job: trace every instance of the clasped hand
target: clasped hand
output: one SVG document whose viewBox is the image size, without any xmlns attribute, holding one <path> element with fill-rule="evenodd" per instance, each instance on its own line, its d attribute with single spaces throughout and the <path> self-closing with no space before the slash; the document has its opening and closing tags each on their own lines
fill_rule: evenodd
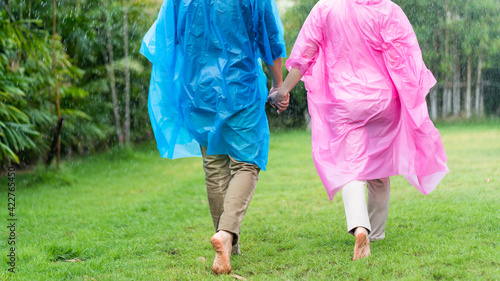
<svg viewBox="0 0 500 281">
<path fill-rule="evenodd" d="M 280 113 L 287 109 L 289 102 L 290 95 L 289 94 L 282 91 L 278 88 L 273 87 L 270 91 L 268 96 L 268 100 L 267 100 L 273 108 L 278 109 L 277 112 Z"/>
</svg>

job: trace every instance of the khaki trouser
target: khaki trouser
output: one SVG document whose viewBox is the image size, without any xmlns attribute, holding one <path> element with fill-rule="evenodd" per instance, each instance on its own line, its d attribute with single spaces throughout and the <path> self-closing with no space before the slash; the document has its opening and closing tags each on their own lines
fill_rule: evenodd
<svg viewBox="0 0 500 281">
<path fill-rule="evenodd" d="M 203 165 L 206 176 L 205 178 L 210 209 L 215 231 L 222 230 L 230 232 L 234 235 L 233 241 L 233 245 L 237 244 L 239 240 L 240 230 L 241 224 L 255 190 L 260 169 L 255 165 L 238 161 L 227 155 L 207 155 L 207 147 L 201 147 L 203 158 Z"/>
<path fill-rule="evenodd" d="M 342 196 L 345 209 L 347 224 L 347 229 L 350 234 L 354 235 L 354 231 L 356 227 L 363 227 L 367 229 L 369 233 L 369 237 L 370 241 L 380 240 L 385 238 L 385 228 L 388 216 L 390 196 L 390 182 L 389 178 L 384 178 L 375 180 L 361 181 L 355 180 L 343 186 L 342 191 Z M 367 183 L 368 189 L 368 203 L 367 205 L 365 194 L 365 182 Z"/>
</svg>

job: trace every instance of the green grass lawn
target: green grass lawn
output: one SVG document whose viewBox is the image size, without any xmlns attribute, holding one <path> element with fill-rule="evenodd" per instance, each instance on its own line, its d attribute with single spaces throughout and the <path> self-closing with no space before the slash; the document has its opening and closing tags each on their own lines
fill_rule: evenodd
<svg viewBox="0 0 500 281">
<path fill-rule="evenodd" d="M 346 231 L 343 203 L 339 194 L 330 202 L 313 165 L 309 133 L 302 131 L 272 132 L 268 171 L 261 172 L 255 195 L 242 226 L 241 245 L 243 255 L 232 257 L 233 273 L 251 280 L 395 280 L 500 280 L 500 125 L 497 121 L 484 124 L 439 125 L 451 171 L 433 193 L 426 196 L 422 195 L 400 176 L 392 178 L 391 205 L 385 240 L 372 243 L 372 257 L 355 262 L 351 261 L 354 240 Z M 0 232 L 0 280 L 236 280 L 231 276 L 214 276 L 211 271 L 214 254 L 210 241 L 213 232 L 204 183 L 201 158 L 171 160 L 161 159 L 152 143 L 129 150 L 108 152 L 104 154 L 64 163 L 59 174 L 45 170 L 16 174 L 16 274 L 7 272 L 8 237 L 7 178 L 0 178 L 1 218 L 4 226 Z M 82 260 L 78 262 L 66 262 L 73 259 Z"/>
</svg>

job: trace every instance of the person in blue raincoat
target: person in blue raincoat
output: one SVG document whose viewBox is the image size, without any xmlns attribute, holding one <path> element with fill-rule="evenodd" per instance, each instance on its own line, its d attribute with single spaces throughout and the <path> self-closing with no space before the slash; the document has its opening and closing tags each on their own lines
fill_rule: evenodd
<svg viewBox="0 0 500 281">
<path fill-rule="evenodd" d="M 144 37 L 140 51 L 153 64 L 148 101 L 148 109 L 158 148 L 162 157 L 171 158 L 202 156 L 211 215 L 216 232 L 211 240 L 216 253 L 212 270 L 217 274 L 231 272 L 230 255 L 239 251 L 240 226 L 254 192 L 259 171 L 266 169 L 269 147 L 269 131 L 265 109 L 268 93 L 261 60 L 267 65 L 273 81 L 272 92 L 282 85 L 281 58 L 286 56 L 283 28 L 274 0 L 164 0 L 156 21 Z"/>
</svg>

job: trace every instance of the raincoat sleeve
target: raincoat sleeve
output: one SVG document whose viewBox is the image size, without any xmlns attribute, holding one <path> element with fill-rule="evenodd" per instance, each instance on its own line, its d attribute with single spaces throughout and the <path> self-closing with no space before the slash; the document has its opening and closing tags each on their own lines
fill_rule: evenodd
<svg viewBox="0 0 500 281">
<path fill-rule="evenodd" d="M 310 70 L 312 66 L 316 63 L 318 56 L 319 50 L 322 44 L 323 38 L 323 26 L 321 18 L 319 5 L 315 5 L 304 23 L 294 44 L 290 57 L 286 62 L 287 69 L 295 68 L 300 70 L 301 75 L 311 75 L 312 73 Z"/>
<path fill-rule="evenodd" d="M 400 7 L 395 6 L 392 12 L 384 21 L 381 28 L 382 46 L 384 60 L 392 80 L 398 91 L 402 102 L 408 110 L 419 108 L 425 102 L 425 97 L 431 88 L 436 84 L 436 80 L 432 74 L 427 68 L 422 58 L 422 54 L 416 36 L 408 19 Z"/>
<path fill-rule="evenodd" d="M 255 0 L 255 8 L 259 16 L 255 18 L 256 24 L 254 23 L 257 28 L 256 33 L 258 48 L 258 55 L 267 65 L 273 65 L 273 61 L 280 57 L 286 57 L 286 50 L 284 38 L 284 29 L 280 18 L 275 0 Z"/>
<path fill-rule="evenodd" d="M 201 156 L 199 144 L 194 140 L 188 131 L 183 125 L 183 113 L 179 101 L 180 86 L 179 69 L 180 63 L 184 58 L 177 42 L 177 36 L 176 32 L 177 26 L 177 10 L 176 1 L 169 0 L 165 0 L 162 5 L 156 20 L 143 39 L 141 46 L 140 51 L 153 65 L 149 92 L 148 105 L 148 109 L 158 148 L 161 156 L 172 159 L 186 157 Z"/>
<path fill-rule="evenodd" d="M 169 64 L 164 66 L 172 66 L 175 53 L 175 40 L 171 40 L 176 38 L 176 26 L 174 1 L 169 0 L 165 0 L 162 5 L 158 14 L 158 17 L 153 24 L 144 37 L 140 49 L 140 53 L 146 57 L 151 63 L 155 64 L 161 62 L 161 58 L 166 59 L 162 62 Z"/>
</svg>

